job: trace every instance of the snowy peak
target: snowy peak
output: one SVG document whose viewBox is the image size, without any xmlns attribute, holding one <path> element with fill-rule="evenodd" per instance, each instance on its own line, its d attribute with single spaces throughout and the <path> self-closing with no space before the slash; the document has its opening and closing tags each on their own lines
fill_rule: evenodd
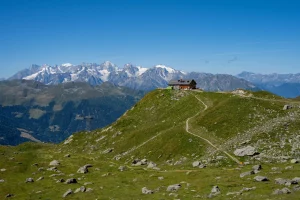
<svg viewBox="0 0 300 200">
<path fill-rule="evenodd" d="M 124 65 L 124 67 L 122 71 L 123 71 L 128 75 L 126 76 L 130 77 L 136 76 L 137 71 L 138 73 L 138 68 L 135 66 L 131 64 L 128 64 Z"/>
<path fill-rule="evenodd" d="M 176 73 L 177 70 L 174 69 L 170 67 L 168 67 L 164 65 L 159 64 L 161 65 L 156 65 L 155 68 L 159 68 L 164 69 L 169 73 Z"/>
<path fill-rule="evenodd" d="M 124 67 L 122 71 L 126 73 L 128 76 L 129 77 L 137 77 L 141 75 L 147 71 L 148 69 L 149 68 L 144 68 L 140 66 L 136 66 L 131 64 L 128 64 L 124 65 Z"/>
<path fill-rule="evenodd" d="M 148 69 L 149 68 L 144 68 L 140 66 L 136 67 L 138 68 L 137 76 L 139 76 L 146 72 Z"/>
<path fill-rule="evenodd" d="M 102 70 L 106 70 L 110 72 L 117 70 L 117 66 L 109 61 L 106 61 L 100 65 L 100 67 Z"/>
<path fill-rule="evenodd" d="M 104 66 L 108 66 L 106 67 L 111 66 L 115 67 L 115 64 L 111 63 L 110 61 L 105 61 L 105 62 L 101 64 Z"/>
<path fill-rule="evenodd" d="M 74 65 L 70 63 L 63 63 L 65 64 L 61 64 L 61 66 L 66 67 L 70 67 Z"/>
</svg>

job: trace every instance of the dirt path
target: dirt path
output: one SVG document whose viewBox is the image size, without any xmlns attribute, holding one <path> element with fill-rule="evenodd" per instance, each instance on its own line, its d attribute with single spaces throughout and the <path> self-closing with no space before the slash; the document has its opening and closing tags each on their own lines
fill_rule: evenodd
<svg viewBox="0 0 300 200">
<path fill-rule="evenodd" d="M 225 154 L 231 159 L 235 162 L 239 164 L 241 163 L 238 159 L 232 156 L 227 152 L 220 149 L 210 141 L 207 139 L 191 132 L 189 129 L 189 120 L 195 117 L 201 113 L 202 112 L 206 110 L 207 110 L 208 106 L 199 98 L 196 96 L 194 96 L 197 100 L 203 104 L 205 108 L 203 109 L 205 110 L 201 110 L 193 116 L 187 119 L 186 122 L 186 132 L 205 141 L 210 145 L 215 148 L 215 149 L 224 153 Z"/>
<path fill-rule="evenodd" d="M 228 156 L 231 159 L 235 162 L 239 164 L 241 163 L 239 160 L 232 156 L 227 152 L 220 149 L 212 143 L 212 142 L 205 138 L 193 133 L 189 130 L 189 120 L 195 117 L 201 113 L 202 112 L 206 110 L 207 110 L 208 107 L 201 99 L 194 95 L 195 98 L 205 106 L 204 110 L 201 110 L 193 116 L 187 119 L 186 122 L 186 129 L 185 127 L 186 132 L 205 141 L 210 145 L 216 149 L 217 150 L 222 152 Z M 167 131 L 167 130 L 160 132 L 154 136 L 145 141 L 137 146 L 135 146 L 127 151 L 123 153 L 120 155 L 118 155 L 120 158 L 129 154 L 136 150 L 145 145 L 156 138 L 157 137 L 163 133 Z"/>
</svg>

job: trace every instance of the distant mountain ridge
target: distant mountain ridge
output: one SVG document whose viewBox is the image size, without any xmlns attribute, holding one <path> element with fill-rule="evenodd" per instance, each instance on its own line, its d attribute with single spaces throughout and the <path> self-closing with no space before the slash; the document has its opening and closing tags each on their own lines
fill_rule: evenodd
<svg viewBox="0 0 300 200">
<path fill-rule="evenodd" d="M 284 83 L 300 83 L 300 73 L 292 74 L 280 74 L 276 73 L 268 74 L 263 74 L 248 72 L 243 72 L 239 74 L 236 76 L 252 82 L 255 83 L 262 84 L 266 83 L 273 84 L 278 84 L 280 85 Z"/>
<path fill-rule="evenodd" d="M 221 74 L 214 75 L 214 74 L 194 72 L 189 73 L 163 65 L 157 65 L 151 68 L 145 68 L 140 66 L 136 66 L 132 64 L 127 64 L 122 68 L 117 67 L 116 65 L 108 61 L 101 64 L 91 63 L 84 63 L 80 65 L 73 65 L 69 63 L 54 66 L 44 65 L 41 66 L 37 65 L 32 65 L 30 68 L 22 70 L 9 78 L 9 80 L 16 79 L 35 80 L 43 83 L 47 85 L 53 85 L 68 82 L 87 82 L 91 85 L 98 85 L 107 81 L 116 85 L 128 87 L 133 89 L 149 91 L 155 89 L 155 88 L 166 87 L 168 82 L 173 79 L 195 79 L 198 87 L 208 91 L 217 91 L 232 90 L 239 88 L 254 90 L 257 89 L 254 84 L 231 75 Z"/>
<path fill-rule="evenodd" d="M 243 72 L 239 74 L 236 77 L 241 78 L 253 83 L 259 87 L 263 89 L 284 97 L 290 98 L 294 98 L 295 97 L 300 96 L 300 73 L 294 74 L 279 74 L 275 73 L 271 74 L 260 74 L 249 72 Z"/>
</svg>

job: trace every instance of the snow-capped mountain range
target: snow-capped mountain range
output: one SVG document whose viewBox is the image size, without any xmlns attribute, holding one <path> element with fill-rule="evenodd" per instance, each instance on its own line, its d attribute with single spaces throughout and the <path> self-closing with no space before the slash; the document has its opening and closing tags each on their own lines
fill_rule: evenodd
<svg viewBox="0 0 300 200">
<path fill-rule="evenodd" d="M 92 85 L 98 85 L 107 81 L 120 86 L 124 86 L 135 89 L 144 90 L 150 90 L 161 87 L 166 87 L 168 82 L 172 79 L 195 79 L 199 88 L 212 91 L 223 90 L 231 90 L 237 88 L 253 89 L 256 87 L 249 82 L 230 75 L 216 75 L 205 73 L 200 73 L 196 72 L 188 73 L 163 65 L 159 65 L 149 68 L 127 64 L 122 68 L 117 67 L 116 65 L 108 61 L 101 64 L 91 63 L 85 63 L 78 65 L 73 65 L 69 63 L 54 66 L 44 65 L 41 66 L 37 65 L 32 65 L 30 68 L 22 70 L 8 79 L 22 79 L 38 81 L 48 85 L 70 82 L 87 82 Z"/>
</svg>

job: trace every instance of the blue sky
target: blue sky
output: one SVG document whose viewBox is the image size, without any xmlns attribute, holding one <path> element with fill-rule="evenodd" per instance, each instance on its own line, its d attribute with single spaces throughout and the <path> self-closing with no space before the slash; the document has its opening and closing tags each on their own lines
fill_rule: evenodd
<svg viewBox="0 0 300 200">
<path fill-rule="evenodd" d="M 126 62 L 147 67 L 151 67 L 157 64 L 164 64 L 174 68 L 189 71 L 235 74 L 244 71 L 249 71 L 263 73 L 300 73 L 300 2 L 291 0 L 278 1 L 274 0 L 200 0 L 196 1 L 186 0 L 179 1 L 171 0 L 49 0 L 0 0 L 0 77 L 8 77 L 20 70 L 28 67 L 32 64 L 59 64 L 69 62 L 75 64 L 86 62 L 100 63 L 108 60 L 122 67 Z"/>
</svg>

